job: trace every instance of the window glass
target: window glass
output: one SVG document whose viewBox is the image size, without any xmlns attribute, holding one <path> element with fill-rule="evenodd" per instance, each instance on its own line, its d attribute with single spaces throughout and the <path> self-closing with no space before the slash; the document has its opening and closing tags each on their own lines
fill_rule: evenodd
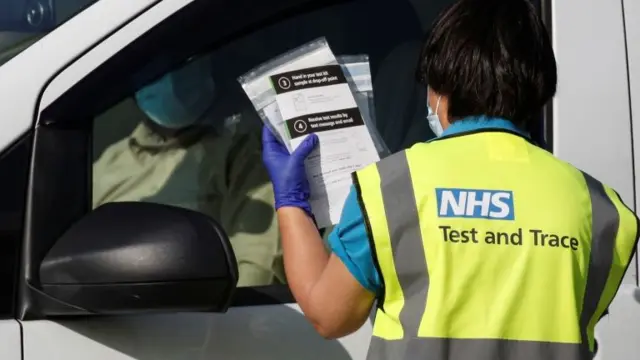
<svg viewBox="0 0 640 360">
<path fill-rule="evenodd" d="M 97 0 L 0 0 L 0 46 L 0 66 L 27 48 L 43 36 Z"/>
<path fill-rule="evenodd" d="M 413 79 L 423 34 L 438 12 L 452 0 L 431 1 L 427 7 L 424 2 L 404 0 L 363 0 L 344 2 L 290 17 L 218 46 L 206 53 L 184 61 L 182 65 L 151 81 L 140 81 L 147 72 L 143 68 L 129 79 L 136 89 L 127 98 L 95 117 L 93 133 L 93 206 L 116 201 L 147 201 L 179 206 L 203 212 L 220 222 L 230 237 L 240 268 L 239 287 L 285 283 L 280 240 L 273 203 L 273 190 L 261 160 L 260 119 L 237 81 L 238 76 L 279 55 L 319 37 L 325 37 L 336 55 L 368 55 L 373 78 L 376 126 L 390 150 L 394 152 L 433 137 L 425 120 L 425 92 Z M 323 229 L 325 237 L 331 229 Z"/>
</svg>

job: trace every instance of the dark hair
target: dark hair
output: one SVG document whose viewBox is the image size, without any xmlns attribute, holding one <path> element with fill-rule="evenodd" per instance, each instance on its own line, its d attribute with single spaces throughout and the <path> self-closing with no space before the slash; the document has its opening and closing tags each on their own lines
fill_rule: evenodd
<svg viewBox="0 0 640 360">
<path fill-rule="evenodd" d="M 417 72 L 418 81 L 436 92 L 449 98 L 449 117 L 453 119 L 482 115 L 505 118 L 522 127 L 527 126 L 529 121 L 538 115 L 545 103 L 555 95 L 557 83 L 556 61 L 547 31 L 534 6 L 528 0 L 460 0 L 442 13 L 436 20 L 423 46 Z"/>
</svg>

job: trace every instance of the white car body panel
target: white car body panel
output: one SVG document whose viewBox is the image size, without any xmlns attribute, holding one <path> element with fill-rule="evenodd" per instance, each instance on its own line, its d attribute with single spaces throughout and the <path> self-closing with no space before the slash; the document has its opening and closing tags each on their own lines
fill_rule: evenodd
<svg viewBox="0 0 640 360">
<path fill-rule="evenodd" d="M 25 356 L 21 357 L 19 324 L 12 320 L 0 321 L 0 358 L 4 360 L 94 360 L 264 359 L 365 359 L 371 333 L 371 323 L 367 322 L 357 333 L 336 341 L 322 340 L 303 317 L 297 305 L 236 307 L 225 314 L 180 314 L 55 321 L 26 321 L 21 324 Z M 615 188 L 630 207 L 635 207 L 633 150 L 631 122 L 630 88 L 636 115 L 640 108 L 640 21 L 640 4 L 635 0 L 624 1 L 628 37 L 625 45 L 622 3 L 602 0 L 557 0 L 552 2 L 552 33 L 559 69 L 559 89 L 553 104 L 554 126 L 554 151 L 559 157 L 572 163 Z M 152 4 L 154 0 L 101 0 L 22 53 L 0 68 L 0 97 L 12 101 L 0 101 L 0 148 L 6 148 L 33 125 L 35 111 L 49 105 L 92 70 L 147 30 L 193 0 L 163 0 L 73 63 L 71 67 L 55 75 L 64 67 L 110 32 Z M 640 305 L 633 296 L 637 283 L 636 267 L 631 267 L 624 284 L 610 311 L 611 315 L 603 320 L 597 330 L 601 348 L 598 358 L 603 360 L 632 359 L 640 357 Z M 633 137 L 639 145 L 640 125 L 633 128 Z M 627 73 L 627 44 L 628 46 L 631 84 Z"/>
<path fill-rule="evenodd" d="M 626 66 L 625 43 L 620 2 L 572 0 L 554 0 L 552 28 L 554 46 L 558 67 L 558 90 L 554 103 L 554 154 L 616 189 L 628 205 L 634 205 L 632 156 L 628 84 Z M 604 26 L 593 26 L 598 23 Z"/>
<path fill-rule="evenodd" d="M 270 360 L 295 359 L 365 359 L 372 328 L 368 324 L 360 331 L 339 341 L 323 340 L 306 321 L 296 305 L 279 305 L 240 309 L 232 309 L 226 314 L 189 314 L 159 315 L 55 322 L 49 321 L 24 322 L 25 340 L 25 359 L 70 360 L 84 360 L 89 358 L 99 360 L 133 360 L 221 359 L 230 360 L 261 359 Z M 79 344 L 68 346 L 60 346 L 60 344 Z"/>
<path fill-rule="evenodd" d="M 0 359 L 5 360 L 22 360 L 22 344 L 20 324 L 15 320 L 0 320 Z"/>
<path fill-rule="evenodd" d="M 138 0 L 132 1 L 102 0 L 87 9 L 27 49 L 5 64 L 0 69 L 0 84 L 9 84 L 0 88 L 0 98 L 12 101 L 0 101 L 0 123 L 2 127 L 0 134 L 0 148 L 4 149 L 32 126 L 35 111 L 41 92 L 46 84 L 58 71 L 91 46 L 157 0 Z"/>
<path fill-rule="evenodd" d="M 138 38 L 142 34 L 161 22 L 169 16 L 194 0 L 163 0 L 140 16 L 125 26 L 112 36 L 102 42 L 67 68 L 54 79 L 46 88 L 39 108 L 44 109 L 57 99 L 74 85 L 107 59 L 111 57 L 120 51 L 134 39 Z M 96 3 L 101 5 L 105 0 Z"/>
<path fill-rule="evenodd" d="M 631 114 L 636 120 L 640 118 L 640 20 L 640 2 L 631 0 L 626 0 L 623 2 L 626 28 L 626 40 L 628 59 L 629 81 L 629 94 Z M 634 155 L 636 159 L 640 159 L 640 147 L 636 145 L 640 143 L 640 125 L 636 124 L 633 128 L 633 136 L 635 145 L 634 150 Z M 636 175 L 635 179 L 635 188 L 640 190 L 640 179 Z M 637 191 L 635 200 L 636 208 L 640 202 L 640 192 Z M 637 271 L 640 271 L 640 258 L 636 256 L 637 264 Z M 638 173 L 638 164 L 636 161 L 636 174 Z"/>
<path fill-rule="evenodd" d="M 622 2 L 594 0 L 555 0 L 552 9 L 552 30 L 554 46 L 558 64 L 559 85 L 554 104 L 554 154 L 587 172 L 616 189 L 627 205 L 635 210 L 634 177 L 629 86 L 627 68 L 626 43 L 632 44 L 631 39 L 625 39 Z M 597 359 L 604 360 L 631 359 L 640 357 L 640 343 L 636 340 L 640 332 L 640 304 L 633 298 L 637 283 L 637 268 L 634 264 L 629 268 L 617 297 L 610 308 L 610 315 L 601 320 L 596 329 L 596 334 L 600 347 Z M 627 26 L 640 16 L 638 10 L 632 15 L 627 8 Z M 640 53 L 630 55 L 630 60 L 640 61 Z M 636 76 L 640 75 L 640 69 L 636 69 Z"/>
</svg>

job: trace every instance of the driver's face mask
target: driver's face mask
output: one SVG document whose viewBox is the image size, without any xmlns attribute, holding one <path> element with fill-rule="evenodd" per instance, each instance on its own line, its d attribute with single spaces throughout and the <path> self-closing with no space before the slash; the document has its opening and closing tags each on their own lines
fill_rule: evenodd
<svg viewBox="0 0 640 360">
<path fill-rule="evenodd" d="M 427 98 L 427 119 L 429 126 L 432 131 L 436 136 L 436 137 L 440 137 L 444 131 L 437 113 L 438 112 L 441 96 L 439 96 L 437 102 L 435 111 L 430 107 Z"/>
<path fill-rule="evenodd" d="M 169 129 L 181 129 L 196 124 L 204 118 L 213 104 L 215 89 L 209 58 L 205 56 L 191 62 L 179 69 L 169 73 L 153 83 L 139 90 L 135 95 L 138 106 L 155 124 Z"/>
</svg>

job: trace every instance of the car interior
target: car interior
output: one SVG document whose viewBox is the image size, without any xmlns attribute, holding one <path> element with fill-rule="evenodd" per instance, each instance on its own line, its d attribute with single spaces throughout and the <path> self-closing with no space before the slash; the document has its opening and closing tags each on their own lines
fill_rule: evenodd
<svg viewBox="0 0 640 360">
<path fill-rule="evenodd" d="M 444 6 L 448 1 L 432 5 L 429 11 L 419 11 L 408 1 L 375 0 L 338 2 L 307 12 L 299 13 L 224 44 L 209 52 L 217 95 L 211 110 L 211 118 L 220 121 L 241 113 L 238 129 L 259 134 L 261 121 L 238 81 L 238 77 L 255 67 L 295 48 L 321 37 L 325 37 L 335 56 L 368 54 L 374 87 L 374 100 L 378 130 L 389 149 L 394 152 L 433 137 L 425 119 L 425 91 L 413 80 L 423 31 L 422 24 L 431 20 L 418 17 L 419 13 L 435 16 L 438 10 L 437 5 Z M 97 161 L 102 153 L 111 145 L 129 136 L 145 117 L 132 96 L 128 97 L 95 118 L 93 126 L 93 160 Z M 332 228 L 325 228 L 320 230 L 326 240 Z M 386 22 L 395 24 L 391 29 L 380 25 Z M 152 62 L 142 72 L 153 66 Z M 175 185 L 176 181 L 166 182 Z M 98 175 L 94 173 L 94 182 Z"/>
<path fill-rule="evenodd" d="M 87 187 L 91 187 L 92 165 L 108 147 L 128 137 L 145 116 L 132 98 L 136 91 L 183 64 L 192 57 L 209 54 L 217 93 L 212 110 L 218 120 L 241 114 L 242 130 L 260 134 L 261 123 L 249 100 L 238 83 L 238 77 L 264 62 L 320 37 L 325 37 L 335 55 L 368 55 L 373 79 L 376 127 L 392 153 L 433 137 L 426 121 L 426 92 L 415 80 L 415 69 L 424 33 L 438 13 L 453 0 L 424 2 L 416 0 L 379 0 L 323 1 L 307 0 L 303 1 L 275 0 L 265 1 L 240 0 L 213 4 L 206 1 L 195 1 L 144 34 L 97 68 L 42 112 L 41 117 L 63 129 L 77 129 L 77 136 L 87 136 L 89 164 L 77 165 L 67 176 L 89 176 Z M 79 215 L 90 210 L 84 206 L 92 201 L 77 186 L 68 191 L 76 191 L 74 213 L 58 214 L 67 221 L 77 221 Z M 244 300 L 235 300 L 236 305 L 275 303 L 292 300 L 290 294 L 261 297 L 253 293 Z M 53 241 L 56 234 L 47 232 L 47 241 Z M 64 222 L 58 221 L 56 233 L 64 228 Z M 67 144 L 80 148 L 86 145 L 79 143 Z M 324 229 L 324 236 L 328 235 L 330 229 Z M 258 160 L 254 166 L 263 167 Z M 213 15 L 214 10 L 224 15 Z M 203 168 L 211 165 L 202 163 Z"/>
<path fill-rule="evenodd" d="M 291 50 L 321 37 L 325 37 L 335 56 L 368 54 L 373 80 L 376 127 L 391 153 L 407 148 L 418 142 L 429 140 L 434 136 L 426 120 L 426 90 L 415 81 L 415 72 L 422 40 L 426 30 L 437 15 L 451 0 L 432 1 L 428 3 L 415 0 L 354 0 L 316 2 L 316 6 L 293 11 L 268 24 L 261 26 L 202 50 L 201 54 L 209 54 L 217 94 L 211 108 L 212 118 L 222 120 L 240 114 L 241 124 L 238 129 L 259 134 L 262 123 L 238 81 L 238 77 L 257 66 Z M 129 136 L 145 116 L 135 103 L 132 93 L 125 99 L 96 116 L 93 125 L 93 159 L 95 162 L 109 146 Z M 142 67 L 141 71 L 130 77 L 135 91 L 164 73 L 158 73 L 155 78 L 147 76 L 163 59 L 176 55 L 164 53 Z M 331 228 L 321 229 L 325 242 Z M 222 17 L 216 17 L 216 21 L 227 21 Z"/>
</svg>

